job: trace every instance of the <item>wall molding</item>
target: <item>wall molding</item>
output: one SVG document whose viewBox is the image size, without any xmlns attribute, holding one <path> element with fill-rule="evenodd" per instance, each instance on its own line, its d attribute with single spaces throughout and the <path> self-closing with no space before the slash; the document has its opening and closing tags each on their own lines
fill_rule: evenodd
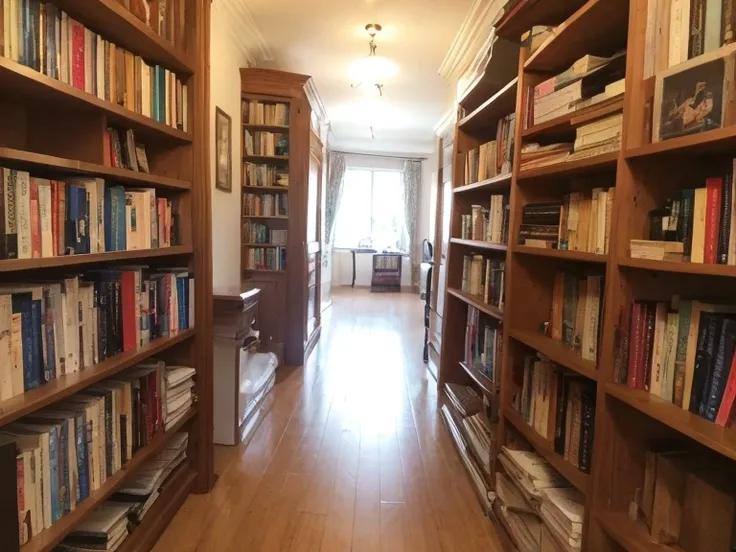
<svg viewBox="0 0 736 552">
<path fill-rule="evenodd" d="M 252 15 L 242 0 L 219 0 L 219 4 L 226 13 L 231 24 L 227 26 L 229 34 L 234 44 L 247 59 L 249 66 L 258 66 L 266 62 L 271 62 L 274 58 L 271 50 L 263 35 L 257 25 Z"/>
</svg>

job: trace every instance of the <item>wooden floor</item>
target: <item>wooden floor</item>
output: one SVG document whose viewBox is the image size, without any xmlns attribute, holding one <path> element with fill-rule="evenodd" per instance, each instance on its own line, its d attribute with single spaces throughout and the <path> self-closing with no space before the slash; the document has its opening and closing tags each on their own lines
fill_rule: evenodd
<svg viewBox="0 0 736 552">
<path fill-rule="evenodd" d="M 282 369 L 271 397 L 273 406 L 247 447 L 218 447 L 216 457 L 217 484 L 211 494 L 190 497 L 157 544 L 155 552 L 306 551 L 341 552 L 502 551 L 490 521 L 484 516 L 436 409 L 437 386 L 422 364 L 422 304 L 415 294 L 373 294 L 360 290 L 337 291 L 323 321 L 322 339 L 305 369 Z"/>
</svg>

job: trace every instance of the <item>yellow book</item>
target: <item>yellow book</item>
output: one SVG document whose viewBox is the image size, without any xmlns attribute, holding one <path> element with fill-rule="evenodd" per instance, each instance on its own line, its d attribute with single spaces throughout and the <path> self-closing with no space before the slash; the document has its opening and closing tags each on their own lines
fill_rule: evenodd
<svg viewBox="0 0 736 552">
<path fill-rule="evenodd" d="M 696 263 L 704 263 L 705 234 L 705 225 L 706 213 L 707 193 L 706 188 L 696 188 L 694 196 L 693 225 L 692 234 L 691 257 L 691 262 Z"/>
</svg>

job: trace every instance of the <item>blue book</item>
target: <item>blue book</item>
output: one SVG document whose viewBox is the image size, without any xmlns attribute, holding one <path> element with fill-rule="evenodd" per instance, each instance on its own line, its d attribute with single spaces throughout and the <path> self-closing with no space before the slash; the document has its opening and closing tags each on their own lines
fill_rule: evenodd
<svg viewBox="0 0 736 552">
<path fill-rule="evenodd" d="M 105 192 L 103 206 L 103 211 L 105 235 L 105 251 L 108 252 L 116 251 L 114 242 L 113 217 L 113 201 L 112 186 L 105 184 Z"/>
<path fill-rule="evenodd" d="M 704 413 L 705 417 L 711 421 L 715 421 L 721 402 L 730 371 L 732 361 L 736 347 L 736 320 L 725 318 L 721 329 L 721 333 L 705 403 Z"/>
<path fill-rule="evenodd" d="M 40 378 L 33 373 L 34 358 L 33 322 L 32 317 L 32 295 L 29 293 L 15 293 L 12 297 L 12 306 L 14 314 L 21 313 L 21 335 L 23 364 L 24 386 L 24 390 L 28 391 L 37 387 L 40 385 Z"/>
<path fill-rule="evenodd" d="M 44 376 L 45 382 L 55 379 L 57 374 L 56 365 L 56 356 L 54 334 L 54 322 L 55 318 L 51 300 L 49 287 L 45 287 L 43 292 L 44 302 L 44 310 L 45 322 L 44 327 L 46 331 L 46 341 L 47 357 L 45 360 L 45 371 Z"/>
<path fill-rule="evenodd" d="M 63 514 L 60 493 L 59 454 L 59 435 L 56 427 L 54 425 L 49 433 L 49 460 L 51 484 L 51 496 L 52 520 L 55 522 L 61 518 Z"/>
<path fill-rule="evenodd" d="M 89 482 L 87 472 L 87 465 L 88 461 L 87 454 L 86 431 L 86 416 L 84 412 L 77 412 L 75 419 L 76 455 L 77 459 L 78 483 L 76 491 L 77 503 L 89 497 Z"/>
<path fill-rule="evenodd" d="M 176 313 L 178 317 L 178 325 L 180 330 L 186 329 L 186 321 L 184 315 L 185 311 L 186 313 L 185 306 L 184 279 L 180 277 L 177 277 L 176 280 L 178 313 Z"/>
</svg>

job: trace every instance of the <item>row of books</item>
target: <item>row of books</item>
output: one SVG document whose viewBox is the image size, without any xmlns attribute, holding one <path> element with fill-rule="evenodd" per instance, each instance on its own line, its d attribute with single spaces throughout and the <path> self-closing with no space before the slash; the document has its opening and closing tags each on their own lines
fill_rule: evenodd
<svg viewBox="0 0 736 552">
<path fill-rule="evenodd" d="M 245 150 L 247 155 L 272 156 L 288 156 L 289 150 L 289 139 L 287 134 L 257 131 L 253 132 L 245 129 Z"/>
<path fill-rule="evenodd" d="M 562 73 L 547 80 L 534 87 L 533 92 L 528 95 L 526 110 L 528 126 L 533 126 L 619 96 L 625 91 L 625 52 L 620 52 L 608 58 L 586 55 L 579 59 L 570 67 Z"/>
<path fill-rule="evenodd" d="M 109 184 L 100 178 L 82 177 L 60 181 L 31 177 L 28 172 L 0 167 L 1 202 L 0 216 L 3 220 L 0 226 L 0 257 L 4 259 L 26 259 L 70 255 L 159 248 L 178 244 L 177 201 L 171 199 L 156 197 L 156 190 L 151 188 L 127 189 Z"/>
<path fill-rule="evenodd" d="M 554 277 L 551 301 L 551 308 L 549 328 L 549 336 L 553 339 L 562 343 L 578 352 L 586 360 L 597 361 L 598 340 L 602 319 L 604 291 L 605 287 L 603 275 L 594 274 L 580 275 L 556 270 Z"/>
<path fill-rule="evenodd" d="M 734 160 L 734 173 L 707 178 L 705 188 L 679 190 L 667 198 L 664 207 L 652 210 L 649 214 L 649 240 L 632 240 L 630 249 L 632 258 L 643 258 L 655 260 L 686 261 L 695 263 L 736 265 L 736 213 L 734 208 L 735 194 L 733 177 L 736 172 L 736 160 Z"/>
<path fill-rule="evenodd" d="M 620 150 L 622 135 L 623 114 L 620 112 L 577 127 L 576 128 L 576 137 L 573 147 L 573 152 L 565 161 L 574 161 Z"/>
<path fill-rule="evenodd" d="M 189 433 L 182 432 L 172 436 L 161 452 L 145 462 L 127 482 L 102 505 L 84 519 L 62 542 L 57 548 L 57 552 L 87 552 L 91 549 L 96 550 L 114 551 L 120 547 L 128 535 L 134 531 L 160 497 L 162 491 L 170 482 L 170 475 L 181 465 L 186 462 Z"/>
<path fill-rule="evenodd" d="M 130 129 L 119 131 L 112 127 L 108 127 L 104 139 L 105 157 L 109 162 L 109 166 L 119 168 L 124 168 L 138 172 L 149 173 L 149 166 L 145 146 L 141 143 L 135 140 L 134 130 Z"/>
<path fill-rule="evenodd" d="M 523 373 L 519 374 L 521 381 L 514 381 L 516 390 L 512 397 L 512 405 L 525 422 L 544 438 L 553 441 L 555 451 L 567 461 L 584 473 L 590 473 L 594 428 L 596 387 L 594 382 L 563 370 L 541 355 L 529 355 L 524 360 Z"/>
<path fill-rule="evenodd" d="M 166 411 L 166 397 L 169 390 L 179 393 L 177 386 L 167 387 L 167 381 L 182 372 L 193 374 L 194 368 L 168 366 L 162 361 L 153 360 L 88 388 L 79 393 L 3 427 L 0 434 L 15 442 L 17 450 L 17 491 L 20 525 L 18 538 L 21 545 L 71 512 L 131 460 L 136 452 L 152 441 L 176 416 L 180 418 L 185 414 Z"/>
<path fill-rule="evenodd" d="M 530 142 L 523 145 L 520 154 L 520 170 L 524 171 L 556 164 L 566 161 L 571 155 L 573 148 L 573 143 L 558 143 L 546 145 L 541 145 L 534 142 Z"/>
<path fill-rule="evenodd" d="M 186 21 L 186 0 L 116 0 L 142 21 L 148 25 L 153 31 L 176 47 L 182 49 L 185 45 Z"/>
<path fill-rule="evenodd" d="M 243 242 L 249 244 L 259 244 L 286 245 L 287 241 L 287 230 L 272 230 L 266 225 L 250 221 L 245 221 L 243 228 Z"/>
<path fill-rule="evenodd" d="M 485 259 L 480 255 L 472 255 L 463 257 L 462 291 L 482 298 L 483 302 L 497 307 L 502 311 L 504 304 L 505 264 L 504 260 L 490 259 Z"/>
<path fill-rule="evenodd" d="M 563 206 L 563 202 L 557 201 L 542 203 L 532 203 L 524 205 L 522 209 L 522 216 L 519 233 L 519 244 L 528 246 L 548 248 L 559 247 Z M 573 214 L 573 224 L 575 219 Z"/>
<path fill-rule="evenodd" d="M 172 72 L 158 65 L 150 65 L 141 58 L 106 40 L 71 17 L 52 3 L 39 0 L 4 0 L 8 19 L 3 30 L 2 55 L 39 72 L 102 99 L 119 105 L 172 127 L 188 132 L 188 114 L 187 85 Z"/>
<path fill-rule="evenodd" d="M 507 243 L 510 215 L 509 196 L 505 194 L 495 194 L 490 196 L 490 205 L 488 209 L 480 205 L 471 205 L 471 215 L 461 215 L 461 234 L 462 238 L 503 244 Z"/>
<path fill-rule="evenodd" d="M 458 414 L 461 424 L 460 430 L 463 434 L 468 447 L 472 449 L 480 469 L 490 479 L 493 472 L 492 461 L 495 453 L 493 443 L 496 436 L 488 414 L 488 408 L 485 402 L 472 387 L 448 382 L 445 386 L 446 394 Z"/>
<path fill-rule="evenodd" d="M 509 446 L 504 446 L 499 454 L 499 461 L 505 469 L 496 473 L 496 484 L 497 500 L 500 506 L 498 510 L 503 517 L 521 551 L 528 552 L 568 550 L 573 551 L 581 550 L 585 499 L 579 491 L 571 487 L 567 481 L 543 458 L 535 452 L 521 449 L 524 444 L 518 444 L 519 451 Z"/>
<path fill-rule="evenodd" d="M 466 322 L 465 345 L 465 354 L 464 359 L 467 364 L 483 373 L 490 379 L 496 383 L 496 374 L 500 367 L 502 356 L 502 330 L 501 323 L 495 319 L 491 320 L 485 318 L 481 319 L 480 311 L 474 307 L 468 306 Z"/>
<path fill-rule="evenodd" d="M 255 216 L 288 216 L 288 194 L 284 193 L 245 193 L 243 196 L 243 214 Z"/>
<path fill-rule="evenodd" d="M 632 305 L 629 328 L 627 369 L 617 374 L 617 379 L 632 388 L 645 390 L 684 409 L 725 427 L 731 423 L 736 392 L 736 371 L 733 367 L 736 347 L 736 307 L 675 298 L 670 303 L 662 302 L 634 301 Z"/>
<path fill-rule="evenodd" d="M 264 164 L 256 164 L 248 162 L 245 165 L 245 186 L 258 187 L 268 187 L 279 186 L 287 188 L 289 184 L 289 173 L 288 168 L 282 168 L 271 166 Z"/>
<path fill-rule="evenodd" d="M 496 139 L 481 145 L 467 152 L 465 167 L 465 184 L 470 184 L 485 180 L 503 174 L 511 173 L 515 138 L 515 130 L 516 118 L 514 113 L 499 120 L 497 126 Z"/>
<path fill-rule="evenodd" d="M 92 270 L 80 276 L 69 277 L 57 282 L 6 284 L 0 287 L 0 401 L 19 395 L 64 375 L 73 373 L 124 352 L 134 351 L 152 341 L 192 327 L 194 323 L 194 281 L 185 268 L 154 271 L 137 267 L 128 269 Z"/>
<path fill-rule="evenodd" d="M 289 126 L 289 105 L 285 103 L 267 103 L 260 101 L 252 100 L 248 102 L 243 102 L 243 124 L 262 125 Z"/>
<path fill-rule="evenodd" d="M 248 247 L 246 254 L 246 269 L 255 270 L 286 270 L 286 247 L 268 247 L 264 248 L 254 247 Z"/>
<path fill-rule="evenodd" d="M 736 6 L 733 0 L 650 0 L 647 4 L 647 22 L 645 36 L 643 78 L 646 79 L 661 71 L 734 42 L 735 21 L 733 16 Z"/>
</svg>

